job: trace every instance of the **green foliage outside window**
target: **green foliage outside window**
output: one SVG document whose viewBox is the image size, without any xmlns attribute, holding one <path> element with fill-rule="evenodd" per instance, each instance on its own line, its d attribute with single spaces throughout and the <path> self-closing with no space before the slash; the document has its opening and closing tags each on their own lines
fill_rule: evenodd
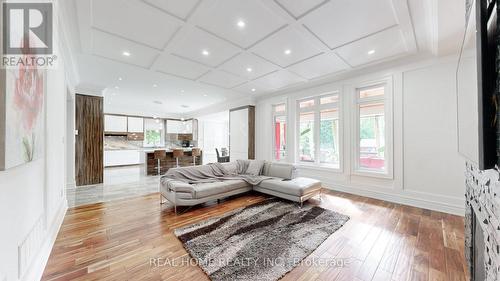
<svg viewBox="0 0 500 281">
<path fill-rule="evenodd" d="M 158 146 L 161 144 L 161 131 L 159 130 L 146 130 L 145 137 L 146 143 L 147 145 Z"/>
</svg>

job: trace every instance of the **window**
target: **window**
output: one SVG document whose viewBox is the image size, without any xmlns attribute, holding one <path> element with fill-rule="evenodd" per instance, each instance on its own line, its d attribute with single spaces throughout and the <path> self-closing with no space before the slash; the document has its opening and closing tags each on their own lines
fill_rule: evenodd
<svg viewBox="0 0 500 281">
<path fill-rule="evenodd" d="M 302 162 L 314 162 L 315 156 L 315 145 L 314 130 L 314 126 L 315 112 L 300 112 L 299 123 L 299 160 Z"/>
<path fill-rule="evenodd" d="M 335 168 L 340 168 L 340 138 L 339 107 L 338 109 L 339 98 L 339 94 L 330 94 L 298 101 L 298 118 L 299 122 L 298 129 L 298 160 L 303 163 L 313 164 Z"/>
<path fill-rule="evenodd" d="M 358 128 L 357 137 L 358 141 L 357 152 L 357 170 L 381 173 L 388 173 L 387 146 L 388 135 L 386 129 L 386 108 L 385 99 L 386 85 L 377 85 L 357 90 L 357 118 Z"/>
<path fill-rule="evenodd" d="M 286 108 L 286 104 L 282 104 L 274 105 L 273 108 L 273 156 L 274 160 L 278 161 L 282 161 L 286 159 L 286 143 L 287 123 Z"/>
<path fill-rule="evenodd" d="M 164 130 L 164 120 L 162 119 L 145 119 L 144 130 L 144 146 L 147 147 L 162 147 L 165 145 Z"/>
</svg>

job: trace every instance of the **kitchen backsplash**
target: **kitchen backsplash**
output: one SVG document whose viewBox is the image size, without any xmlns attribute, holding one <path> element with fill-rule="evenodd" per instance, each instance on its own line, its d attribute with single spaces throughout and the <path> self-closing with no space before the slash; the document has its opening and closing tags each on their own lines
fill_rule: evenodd
<svg viewBox="0 0 500 281">
<path fill-rule="evenodd" d="M 133 141 L 127 140 L 127 136 L 105 136 L 104 139 L 104 150 L 126 150 L 139 149 L 143 147 L 143 141 Z"/>
<path fill-rule="evenodd" d="M 127 140 L 127 136 L 104 136 L 104 150 L 129 150 L 140 149 L 144 148 L 143 141 L 137 141 Z M 178 147 L 182 147 L 182 141 L 174 140 L 169 140 L 168 137 L 165 143 L 165 147 L 169 148 Z M 193 141 L 192 144 L 196 146 L 196 141 Z"/>
</svg>

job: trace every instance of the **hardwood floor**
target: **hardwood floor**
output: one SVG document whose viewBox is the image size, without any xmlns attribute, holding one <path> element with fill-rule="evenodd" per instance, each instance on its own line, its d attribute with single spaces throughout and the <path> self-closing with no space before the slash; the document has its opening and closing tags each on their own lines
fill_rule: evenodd
<svg viewBox="0 0 500 281">
<path fill-rule="evenodd" d="M 213 203 L 198 207 L 176 217 L 167 205 L 159 206 L 159 195 L 155 194 L 110 202 L 93 204 L 70 209 L 65 218 L 41 280 L 209 280 L 198 266 L 183 262 L 190 258 L 181 243 L 173 234 L 174 229 L 222 214 L 236 208 L 252 204 L 265 199 L 265 195 L 250 193 L 245 195 L 226 199 L 219 204 Z M 344 268 L 304 262 L 286 275 L 282 280 L 399 280 L 468 280 L 464 256 L 464 222 L 462 217 L 387 202 L 343 193 L 327 191 L 321 202 L 313 199 L 308 202 L 351 216 L 351 220 L 316 249 L 307 259 L 345 262 Z M 151 265 L 151 259 L 162 258 L 158 266 Z M 176 261 L 169 265 L 166 261 L 175 257 Z"/>
</svg>

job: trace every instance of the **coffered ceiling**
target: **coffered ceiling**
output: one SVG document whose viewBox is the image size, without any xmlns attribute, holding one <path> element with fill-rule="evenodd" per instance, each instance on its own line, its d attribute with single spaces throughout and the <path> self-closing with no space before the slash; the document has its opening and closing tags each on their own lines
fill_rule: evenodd
<svg viewBox="0 0 500 281">
<path fill-rule="evenodd" d="M 116 103 L 125 102 L 147 103 L 151 106 L 161 106 L 165 111 L 177 113 L 199 109 L 208 105 L 250 95 L 261 95 L 382 62 L 410 55 L 419 51 L 411 9 L 406 0 L 238 0 L 76 0 L 75 5 L 78 18 L 78 32 L 82 51 L 79 55 L 82 82 L 102 86 L 110 96 L 109 101 Z"/>
</svg>

